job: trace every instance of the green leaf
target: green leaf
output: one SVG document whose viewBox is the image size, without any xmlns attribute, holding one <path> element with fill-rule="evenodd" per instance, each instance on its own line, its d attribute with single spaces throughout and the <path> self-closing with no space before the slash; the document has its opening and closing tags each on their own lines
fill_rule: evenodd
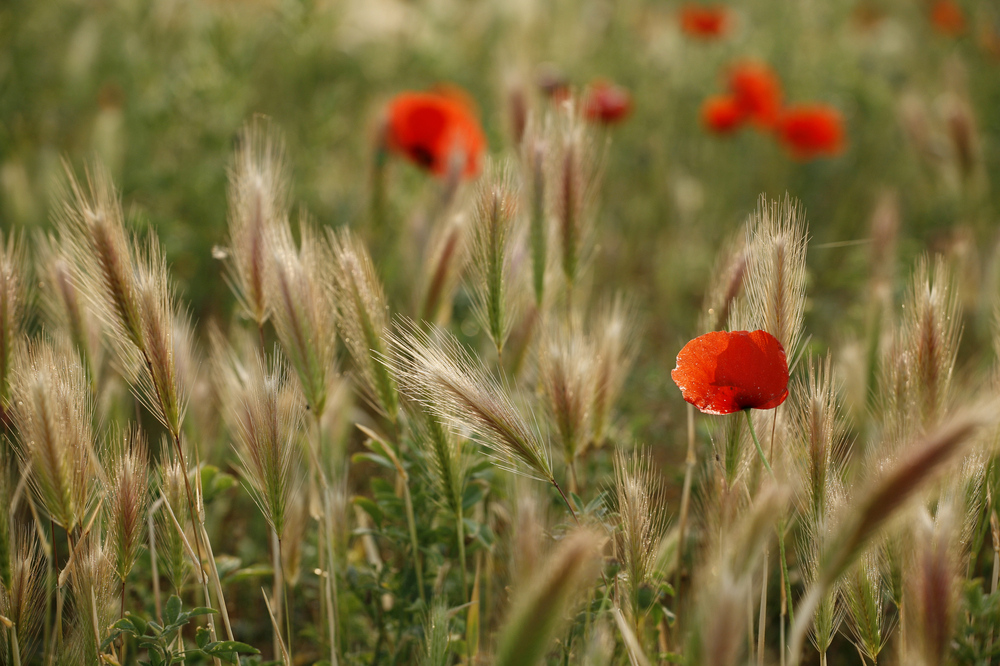
<svg viewBox="0 0 1000 666">
<path fill-rule="evenodd" d="M 244 568 L 233 571 L 226 578 L 226 583 L 234 583 L 261 577 L 270 577 L 274 571 L 273 567 L 267 564 L 261 563 L 257 563 Z"/>
<path fill-rule="evenodd" d="M 182 605 L 181 599 L 177 595 L 172 595 L 168 600 L 164 608 L 164 618 L 167 624 L 174 624 L 177 620 L 180 614 Z"/>
<path fill-rule="evenodd" d="M 486 496 L 486 490 L 482 484 L 478 483 L 472 483 L 467 486 L 464 492 L 462 501 L 463 509 L 469 509 L 481 501 Z"/>
<path fill-rule="evenodd" d="M 395 467 L 391 461 L 383 456 L 374 453 L 366 452 L 355 453 L 351 458 L 351 462 L 356 463 L 367 460 L 387 469 L 395 470 Z"/>
<path fill-rule="evenodd" d="M 129 612 L 126 612 L 126 619 L 130 619 L 134 627 L 136 635 L 142 635 L 146 633 L 147 625 L 147 621 L 138 615 L 135 615 Z"/>
<path fill-rule="evenodd" d="M 210 642 L 211 635 L 209 630 L 204 627 L 198 627 L 196 634 L 196 643 L 199 648 L 204 649 Z"/>
<path fill-rule="evenodd" d="M 204 607 L 196 607 L 187 612 L 187 615 L 190 617 L 213 614 L 217 614 L 220 612 L 212 608 Z"/>
<path fill-rule="evenodd" d="M 352 500 L 353 504 L 359 507 L 368 514 L 380 529 L 384 518 L 384 515 L 380 507 L 373 501 L 367 498 L 360 496 L 355 496 Z"/>
<path fill-rule="evenodd" d="M 258 654 L 261 652 L 248 644 L 236 641 L 219 641 L 210 643 L 203 647 L 203 651 L 211 655 L 216 656 L 222 653 L 231 653 L 233 652 L 247 654 Z"/>
</svg>

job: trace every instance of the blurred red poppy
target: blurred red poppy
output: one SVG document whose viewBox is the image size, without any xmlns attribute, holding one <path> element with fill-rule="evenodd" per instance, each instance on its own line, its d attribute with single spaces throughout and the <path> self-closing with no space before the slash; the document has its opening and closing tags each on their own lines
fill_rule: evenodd
<svg viewBox="0 0 1000 666">
<path fill-rule="evenodd" d="M 702 123 L 711 131 L 718 134 L 729 134 L 735 132 L 744 124 L 745 114 L 732 96 L 712 96 L 705 100 L 701 110 Z"/>
<path fill-rule="evenodd" d="M 789 374 L 785 352 L 778 340 L 764 330 L 755 331 L 711 332 L 689 341 L 677 355 L 677 367 L 670 373 L 676 385 L 681 389 L 684 399 L 705 413 L 723 415 L 746 409 L 772 409 L 782 404 L 787 397 Z"/>
<path fill-rule="evenodd" d="M 585 94 L 583 105 L 583 113 L 587 119 L 608 124 L 616 123 L 625 119 L 631 111 L 632 105 L 631 97 L 628 91 L 622 87 L 603 80 L 597 80 L 590 84 Z"/>
<path fill-rule="evenodd" d="M 482 154 L 486 146 L 486 141 L 469 101 L 463 92 L 450 88 L 444 88 L 434 92 L 406 92 L 398 94 L 388 106 L 387 144 L 389 148 L 405 156 L 413 162 L 437 175 L 446 175 L 451 159 L 461 160 L 461 170 L 464 177 L 472 177 L 478 173 Z"/>
<path fill-rule="evenodd" d="M 682 31 L 690 36 L 708 40 L 723 37 L 728 33 L 731 25 L 731 12 L 722 5 L 708 5 L 686 4 L 680 10 L 680 23 Z"/>
<path fill-rule="evenodd" d="M 777 120 L 782 104 L 782 87 L 779 79 L 770 67 L 763 63 L 743 62 L 733 66 L 729 73 L 729 88 L 738 106 L 749 120 L 760 127 L 771 128 Z"/>
<path fill-rule="evenodd" d="M 956 36 L 964 32 L 966 25 L 964 13 L 959 5 L 953 0 L 938 0 L 932 4 L 930 11 L 930 18 L 932 26 L 937 32 L 949 36 Z"/>
<path fill-rule="evenodd" d="M 811 159 L 817 157 L 835 155 L 843 150 L 845 140 L 842 114 L 836 109 L 822 104 L 805 104 L 787 108 L 782 114 L 779 121 L 778 134 L 781 141 L 797 159 Z"/>
</svg>

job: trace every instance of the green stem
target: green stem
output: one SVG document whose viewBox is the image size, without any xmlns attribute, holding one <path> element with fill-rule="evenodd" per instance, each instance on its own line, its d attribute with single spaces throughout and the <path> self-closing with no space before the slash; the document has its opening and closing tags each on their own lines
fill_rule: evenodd
<svg viewBox="0 0 1000 666">
<path fill-rule="evenodd" d="M 277 538 L 277 565 L 280 577 L 285 618 L 285 625 L 287 645 L 287 651 L 289 656 L 290 666 L 293 663 L 292 658 L 292 634 L 291 611 L 288 600 L 287 581 L 284 574 L 283 565 L 282 541 L 279 535 Z"/>
<path fill-rule="evenodd" d="M 422 564 L 420 554 L 411 495 L 409 488 L 408 480 L 404 475 L 403 482 L 404 498 L 409 532 L 415 565 L 419 594 L 422 602 L 426 605 L 426 599 L 424 587 Z"/>
<path fill-rule="evenodd" d="M 764 453 L 756 433 L 750 414 L 750 408 L 743 410 L 755 445 L 761 460 L 764 466 L 770 475 L 774 477 L 773 471 Z"/>
<path fill-rule="evenodd" d="M 789 619 L 789 625 L 794 624 L 794 613 L 791 592 L 791 585 L 788 572 L 785 544 L 785 522 L 783 518 L 779 525 L 779 548 L 782 572 L 785 584 L 786 603 L 785 605 Z"/>
<path fill-rule="evenodd" d="M 467 578 L 466 563 L 466 557 L 464 541 L 464 518 L 460 509 L 456 514 L 457 524 L 457 536 L 461 575 L 463 591 L 463 604 L 469 602 L 469 594 Z"/>
</svg>

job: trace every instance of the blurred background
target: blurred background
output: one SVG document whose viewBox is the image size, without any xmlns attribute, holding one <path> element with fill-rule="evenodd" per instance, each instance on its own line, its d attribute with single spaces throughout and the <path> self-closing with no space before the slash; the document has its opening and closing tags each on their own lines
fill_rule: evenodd
<svg viewBox="0 0 1000 666">
<path fill-rule="evenodd" d="M 958 261 L 968 318 L 959 366 L 976 373 L 991 359 L 986 332 L 997 293 L 997 221 L 1000 162 L 1000 8 L 993 0 L 940 3 L 918 0 L 745 1 L 728 7 L 728 29 L 719 35 L 697 35 L 683 29 L 680 3 L 637 0 L 495 0 L 471 3 L 460 0 L 6 0 L 0 14 L 0 227 L 27 230 L 49 226 L 66 163 L 78 173 L 95 157 L 109 165 L 133 224 L 160 235 L 182 295 L 199 327 L 233 317 L 234 302 L 213 248 L 226 243 L 226 174 L 239 129 L 253 114 L 267 114 L 286 135 L 293 199 L 322 225 L 365 225 L 376 131 L 382 110 L 394 94 L 446 82 L 463 88 L 477 104 L 492 156 L 514 155 L 509 98 L 519 90 L 537 111 L 550 103 L 540 87 L 556 76 L 577 92 L 596 79 L 611 80 L 631 93 L 632 113 L 619 123 L 595 128 L 603 157 L 594 274 L 598 292 L 624 291 L 637 299 L 646 318 L 640 356 L 621 405 L 631 435 L 675 459 L 683 455 L 684 404 L 668 376 L 678 348 L 693 335 L 716 252 L 726 239 L 739 233 L 760 196 L 799 198 L 809 221 L 810 304 L 805 325 L 816 349 L 834 348 L 843 362 L 862 355 L 871 272 L 873 215 L 881 201 L 899 219 L 899 278 L 908 276 L 913 257 L 932 250 Z M 768 64 L 781 79 L 785 101 L 825 103 L 839 110 L 845 122 L 845 148 L 835 156 L 802 161 L 761 131 L 719 135 L 706 128 L 701 115 L 704 100 L 724 90 L 728 66 L 746 59 Z M 386 185 L 393 212 L 404 217 L 429 206 L 440 184 L 409 164 L 394 160 Z"/>
</svg>

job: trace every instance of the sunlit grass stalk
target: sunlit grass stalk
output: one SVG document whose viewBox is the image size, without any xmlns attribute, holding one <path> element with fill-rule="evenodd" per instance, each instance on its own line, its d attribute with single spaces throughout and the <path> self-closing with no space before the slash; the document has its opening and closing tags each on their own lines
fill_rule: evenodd
<svg viewBox="0 0 1000 666">
<path fill-rule="evenodd" d="M 468 600 L 467 562 L 465 554 L 464 531 L 464 514 L 463 501 L 467 463 L 467 454 L 462 444 L 463 440 L 446 430 L 437 417 L 428 414 L 426 418 L 427 426 L 427 435 L 421 440 L 429 442 L 432 477 L 436 484 L 439 496 L 444 497 L 444 503 L 456 521 L 456 535 L 463 594 L 463 602 Z"/>
<path fill-rule="evenodd" d="M 139 252 L 125 230 L 120 202 L 106 170 L 99 168 L 87 175 L 87 191 L 70 175 L 71 201 L 65 202 L 61 225 L 70 233 L 77 261 L 77 280 L 85 286 L 106 324 L 110 327 L 118 356 L 137 398 L 144 403 L 169 432 L 183 473 L 190 515 L 195 524 L 196 501 L 190 485 L 181 438 L 181 426 L 186 406 L 188 386 L 180 380 L 175 363 L 175 320 L 182 316 L 176 305 L 173 290 L 167 275 L 166 263 L 155 237 L 150 237 L 145 252 Z M 200 565 L 201 535 L 195 529 L 195 544 L 199 557 L 199 572 L 204 581 L 204 572 Z"/>
<path fill-rule="evenodd" d="M 657 546 L 662 539 L 666 526 L 666 516 L 663 498 L 663 480 L 653 466 L 651 453 L 636 450 L 629 456 L 619 449 L 615 455 L 614 503 L 619 523 L 619 530 L 616 535 L 616 550 L 621 561 L 627 591 L 629 618 L 637 635 L 641 635 L 641 619 L 639 595 L 643 587 L 654 582 L 657 574 L 654 564 Z"/>
<path fill-rule="evenodd" d="M 600 567 L 599 548 L 603 539 L 592 532 L 581 530 L 566 537 L 550 558 L 544 569 L 528 580 L 523 581 L 523 586 L 501 631 L 494 663 L 498 666 L 517 666 L 536 663 L 547 650 L 549 642 L 563 623 L 563 617 L 575 597 L 594 580 Z"/>
<path fill-rule="evenodd" d="M 491 165 L 477 191 L 471 229 L 469 254 L 474 283 L 476 316 L 492 341 L 500 359 L 514 319 L 514 303 L 511 283 L 513 278 L 511 266 L 517 210 L 517 194 L 508 165 Z"/>
<path fill-rule="evenodd" d="M 257 326 L 259 333 L 270 315 L 271 306 L 267 289 L 267 282 L 271 258 L 269 245 L 273 230 L 287 215 L 288 178 L 283 142 L 276 130 L 265 118 L 257 117 L 245 125 L 239 136 L 239 142 L 229 174 L 227 193 L 229 210 L 228 221 L 230 241 L 230 258 L 227 279 L 243 311 Z"/>
<path fill-rule="evenodd" d="M 398 420 L 399 404 L 398 388 L 389 368 L 382 361 L 387 352 L 385 337 L 389 329 L 388 306 L 383 289 L 368 251 L 347 229 L 337 233 L 329 232 L 327 237 L 331 248 L 333 300 L 338 312 L 337 323 L 343 340 L 351 355 L 360 385 L 370 399 L 394 425 Z"/>
<path fill-rule="evenodd" d="M 114 447 L 110 483 L 105 506 L 108 516 L 108 527 L 107 540 L 110 544 L 114 572 L 121 584 L 121 608 L 119 616 L 124 617 L 126 601 L 126 580 L 134 565 L 141 547 L 148 495 L 148 453 L 144 437 L 137 427 L 131 427 L 113 437 Z"/>
<path fill-rule="evenodd" d="M 550 234 L 547 203 L 546 142 L 542 137 L 536 135 L 540 130 L 532 125 L 522 144 L 522 153 L 523 177 L 528 203 L 529 225 L 529 240 L 532 262 L 532 283 L 536 307 L 540 309 L 544 306 L 545 291 L 548 263 L 548 238 Z"/>
<path fill-rule="evenodd" d="M 948 463 L 964 450 L 967 443 L 981 425 L 995 422 L 995 409 L 981 407 L 951 417 L 935 430 L 916 442 L 875 481 L 868 488 L 845 516 L 846 520 L 836 530 L 821 557 L 817 578 L 810 586 L 799 605 L 791 634 L 790 651 L 790 665 L 795 666 L 799 664 L 803 642 L 817 607 L 830 587 L 858 557 L 875 534 L 920 489 Z"/>
</svg>

